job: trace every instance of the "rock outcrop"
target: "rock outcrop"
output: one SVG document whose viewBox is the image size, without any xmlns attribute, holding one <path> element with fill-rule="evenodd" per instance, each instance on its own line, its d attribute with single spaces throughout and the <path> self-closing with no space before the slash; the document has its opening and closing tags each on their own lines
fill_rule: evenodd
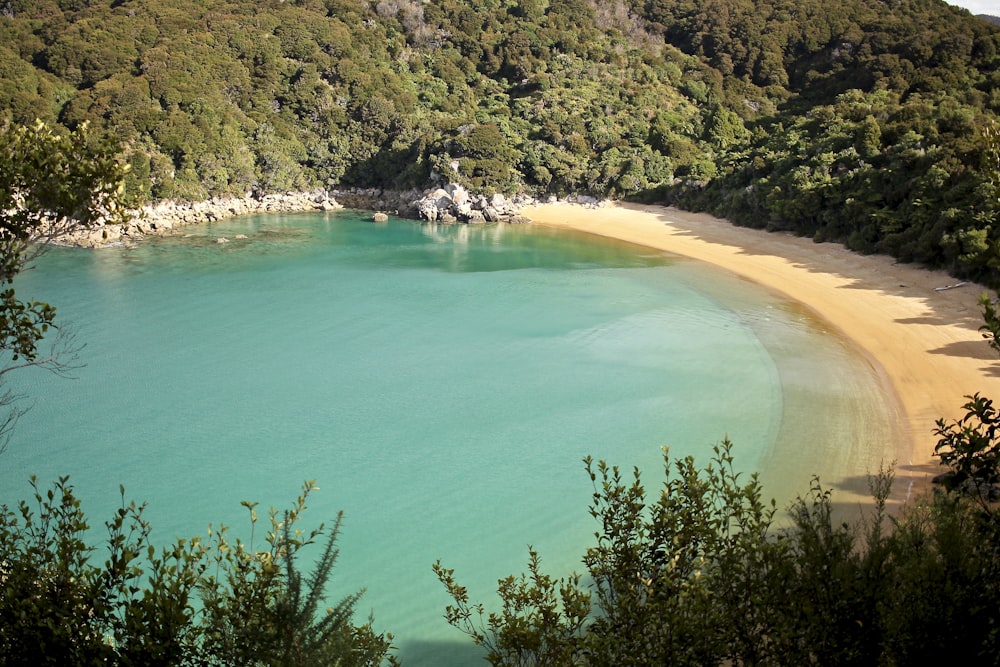
<svg viewBox="0 0 1000 667">
<path fill-rule="evenodd" d="M 242 215 L 285 212 L 332 211 L 343 207 L 324 190 L 314 192 L 275 194 L 234 198 L 214 198 L 203 202 L 185 203 L 166 201 L 145 207 L 136 212 L 128 223 L 117 225 L 109 224 L 82 230 L 68 238 L 60 238 L 58 243 L 88 247 L 98 247 L 121 244 L 136 240 L 148 235 L 165 233 L 181 227 L 209 222 Z"/>
<path fill-rule="evenodd" d="M 92 248 L 119 245 L 136 241 L 147 235 L 162 234 L 190 225 L 205 223 L 238 216 L 264 213 L 330 211 L 346 207 L 374 212 L 371 220 L 379 222 L 387 221 L 387 213 L 409 218 L 442 223 L 484 224 L 489 223 L 529 223 L 529 219 L 519 213 L 523 208 L 541 202 L 531 197 L 516 194 L 512 199 L 498 193 L 490 196 L 470 194 L 462 185 L 450 184 L 439 188 L 423 191 L 413 190 L 395 191 L 367 188 L 263 195 L 234 198 L 218 198 L 194 203 L 162 202 L 142 208 L 128 223 L 117 225 L 108 224 L 80 231 L 69 238 L 60 238 L 58 243 Z M 602 203 L 590 196 L 570 196 L 565 201 L 587 206 L 598 206 Z M 554 196 L 546 201 L 556 201 Z"/>
<path fill-rule="evenodd" d="M 495 194 L 491 196 L 479 195 L 471 195 L 462 185 L 450 184 L 441 188 L 426 191 L 421 197 L 411 202 L 410 207 L 415 211 L 417 219 L 444 223 L 459 222 L 469 224 L 494 223 L 526 223 L 531 221 L 519 214 L 522 208 L 536 202 L 532 198 L 519 195 L 511 199 L 501 194 Z"/>
</svg>

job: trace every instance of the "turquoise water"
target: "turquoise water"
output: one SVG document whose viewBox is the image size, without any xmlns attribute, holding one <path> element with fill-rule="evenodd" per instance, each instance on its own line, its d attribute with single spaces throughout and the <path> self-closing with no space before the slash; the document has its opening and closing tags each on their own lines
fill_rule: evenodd
<svg viewBox="0 0 1000 667">
<path fill-rule="evenodd" d="M 147 502 L 155 540 L 204 535 L 209 524 L 225 524 L 247 537 L 244 499 L 279 508 L 288 507 L 306 478 L 319 482 L 304 521 L 310 527 L 345 510 L 340 557 L 329 592 L 333 599 L 366 587 L 358 612 L 394 635 L 406 665 L 476 664 L 465 638 L 441 619 L 447 598 L 430 568 L 440 558 L 479 601 L 494 602 L 497 578 L 523 571 L 529 543 L 540 551 L 546 571 L 557 575 L 576 569 L 596 527 L 586 510 L 592 489 L 581 462 L 586 454 L 647 472 L 647 488 L 655 488 L 665 444 L 674 456 L 705 456 L 728 433 L 735 442 L 739 467 L 763 472 L 768 492 L 784 501 L 805 490 L 813 472 L 836 485 L 876 468 L 893 436 L 893 407 L 875 370 L 801 306 L 696 263 L 634 246 L 533 226 L 439 226 L 400 220 L 374 225 L 358 214 L 327 214 L 244 218 L 187 230 L 189 234 L 97 251 L 54 248 L 17 285 L 20 295 L 52 302 L 86 345 L 74 380 L 30 370 L 13 379 L 32 405 L 0 462 L 0 502 L 26 497 L 31 473 L 45 483 L 67 473 L 97 524 L 117 505 L 119 483 L 130 498 Z"/>
</svg>

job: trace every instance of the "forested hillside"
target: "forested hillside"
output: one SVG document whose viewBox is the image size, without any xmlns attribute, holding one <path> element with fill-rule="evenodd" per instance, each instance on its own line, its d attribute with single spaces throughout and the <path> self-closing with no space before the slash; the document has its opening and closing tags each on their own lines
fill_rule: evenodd
<svg viewBox="0 0 1000 667">
<path fill-rule="evenodd" d="M 460 182 L 474 190 L 565 194 L 575 192 L 658 201 L 714 211 L 741 224 L 779 228 L 948 268 L 958 274 L 998 284 L 998 116 L 1000 112 L 1000 28 L 938 0 L 488 0 L 474 3 L 464 0 L 3 0 L 0 4 L 0 107 L 17 124 L 37 118 L 74 128 L 85 122 L 118 138 L 132 166 L 130 190 L 136 199 L 184 199 L 329 186 L 423 187 L 438 179 Z"/>
</svg>

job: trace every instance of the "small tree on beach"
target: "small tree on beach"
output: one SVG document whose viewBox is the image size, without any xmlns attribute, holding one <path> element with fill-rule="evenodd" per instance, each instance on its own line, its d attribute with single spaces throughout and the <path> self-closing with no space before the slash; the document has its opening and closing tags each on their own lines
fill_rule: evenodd
<svg viewBox="0 0 1000 667">
<path fill-rule="evenodd" d="M 939 439 L 934 451 L 944 465 L 949 466 L 952 470 L 936 479 L 950 489 L 963 489 L 971 492 L 983 502 L 985 508 L 989 510 L 989 501 L 995 493 L 994 487 L 1000 479 L 1000 414 L 994 406 L 993 401 L 977 393 L 966 397 L 968 401 L 963 406 L 965 416 L 949 423 L 942 419 L 937 420 L 935 432 Z M 1000 314 L 997 310 L 996 301 L 985 292 L 979 297 L 984 323 L 978 328 L 991 347 L 1000 354 Z"/>
<path fill-rule="evenodd" d="M 938 419 L 935 434 L 940 438 L 934 450 L 942 463 L 950 467 L 951 471 L 939 479 L 948 489 L 965 489 L 981 500 L 985 509 L 991 508 L 989 502 L 995 496 L 995 486 L 1000 480 L 1000 414 L 994 406 L 993 401 L 978 394 L 967 396 L 968 402 L 962 406 L 967 412 L 962 418 L 949 423 L 942 419 Z"/>
<path fill-rule="evenodd" d="M 982 315 L 984 322 L 978 329 L 991 347 L 1000 354 L 1000 314 L 998 314 L 996 306 L 996 300 L 990 297 L 988 293 L 985 292 L 979 296 L 979 304 L 983 308 Z"/>
</svg>

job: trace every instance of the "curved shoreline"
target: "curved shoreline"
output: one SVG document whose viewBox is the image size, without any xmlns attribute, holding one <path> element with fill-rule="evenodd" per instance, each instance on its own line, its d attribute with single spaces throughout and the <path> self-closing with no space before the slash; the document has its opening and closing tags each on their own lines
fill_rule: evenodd
<svg viewBox="0 0 1000 667">
<path fill-rule="evenodd" d="M 892 388 L 902 413 L 898 427 L 904 449 L 887 458 L 896 460 L 897 495 L 904 497 L 943 470 L 933 457 L 935 421 L 958 419 L 966 396 L 977 392 L 1000 401 L 1000 360 L 977 331 L 982 322 L 978 296 L 987 288 L 970 282 L 957 289 L 936 290 L 957 282 L 946 273 L 894 262 L 890 257 L 859 255 L 835 243 L 818 244 L 809 239 L 742 227 L 707 214 L 686 212 L 672 207 L 605 202 L 581 203 L 560 202 L 527 204 L 519 212 L 534 224 L 565 228 L 633 243 L 705 262 L 778 292 L 807 307 L 856 345 Z M 175 230 L 185 226 L 244 214 L 333 210 L 344 207 L 339 200 L 346 195 L 352 208 L 381 210 L 399 202 L 378 190 L 353 193 L 317 191 L 186 204 L 163 204 L 151 208 L 130 227 L 109 238 L 105 227 L 90 231 L 90 239 L 75 239 L 80 245 L 99 247 Z"/>
<path fill-rule="evenodd" d="M 855 343 L 884 374 L 895 392 L 902 411 L 899 427 L 901 437 L 910 444 L 896 465 L 897 490 L 909 496 L 912 489 L 927 486 L 932 476 L 943 471 L 933 458 L 935 421 L 940 418 L 959 419 L 966 396 L 978 392 L 988 397 L 1000 397 L 1000 362 L 977 329 L 983 323 L 977 297 L 986 289 L 970 282 L 956 289 L 938 290 L 957 282 L 945 273 L 893 262 L 890 257 L 858 255 L 835 243 L 818 244 L 801 237 L 740 227 L 707 214 L 690 213 L 663 206 L 611 204 L 596 208 L 557 203 L 528 206 L 523 212 L 533 223 L 576 230 L 642 245 L 706 262 L 781 293 L 806 306 Z"/>
</svg>

